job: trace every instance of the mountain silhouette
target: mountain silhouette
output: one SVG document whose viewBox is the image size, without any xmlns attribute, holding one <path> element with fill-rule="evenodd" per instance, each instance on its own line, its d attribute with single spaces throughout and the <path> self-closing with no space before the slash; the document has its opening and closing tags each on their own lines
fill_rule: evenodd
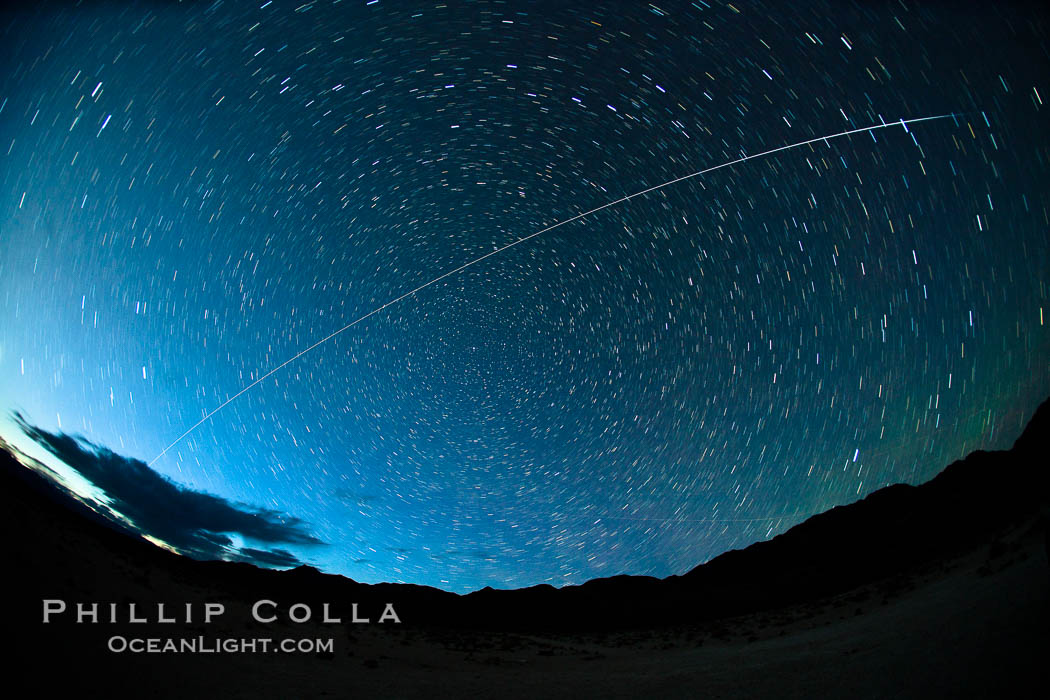
<svg viewBox="0 0 1050 700">
<path fill-rule="evenodd" d="M 1009 613 L 1031 622 L 997 658 L 997 669 L 969 669 L 974 689 L 1015 682 L 1029 670 L 1030 657 L 1047 651 L 1046 637 L 1030 630 L 1046 629 L 1046 557 L 1050 552 L 1046 531 L 1050 400 L 1042 404 L 1010 451 L 972 453 L 920 486 L 898 484 L 877 490 L 860 501 L 816 515 L 776 537 L 719 556 L 679 577 L 614 576 L 558 589 L 545 585 L 513 590 L 483 589 L 463 596 L 424 586 L 400 584 L 364 584 L 306 566 L 278 572 L 243 562 L 197 561 L 155 546 L 119 522 L 99 514 L 39 472 L 24 465 L 31 460 L 9 448 L 0 451 L 7 578 L 14 588 L 14 628 L 24 643 L 19 663 L 43 683 L 57 650 L 65 665 L 91 674 L 107 668 L 106 693 L 141 690 L 142 677 L 128 671 L 128 660 L 103 649 L 105 639 L 117 629 L 139 631 L 134 625 L 118 624 L 100 631 L 101 626 L 74 623 L 70 615 L 44 626 L 41 620 L 41 602 L 48 599 L 155 606 L 156 602 L 196 606 L 221 600 L 229 611 L 219 626 L 149 624 L 141 628 L 169 635 L 245 633 L 253 600 L 270 600 L 278 611 L 297 603 L 319 610 L 323 603 L 337 603 L 344 619 L 351 601 L 374 622 L 387 603 L 397 608 L 397 634 L 446 635 L 477 640 L 490 635 L 519 635 L 513 639 L 578 639 L 578 635 L 659 635 L 661 630 L 705 630 L 704 634 L 732 638 L 733 620 L 819 617 L 820 601 L 857 599 L 860 617 L 865 601 L 881 597 L 885 607 L 897 597 L 913 595 L 936 606 L 936 597 L 921 598 L 916 581 L 935 583 L 959 562 L 976 561 L 967 582 L 1007 581 L 995 572 L 1032 567 L 1044 580 L 1023 590 L 1044 590 L 1034 609 Z M 351 624 L 338 626 L 352 640 L 358 633 Z M 362 634 L 380 635 L 375 624 Z M 1003 603 L 1022 599 L 1011 593 Z M 47 657 L 33 650 L 52 649 Z M 682 689 L 671 684 L 670 696 Z"/>
</svg>

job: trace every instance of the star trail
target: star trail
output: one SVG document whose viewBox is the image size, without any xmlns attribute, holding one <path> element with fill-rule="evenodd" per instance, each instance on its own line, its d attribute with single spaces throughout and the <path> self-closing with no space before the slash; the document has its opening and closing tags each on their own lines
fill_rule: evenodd
<svg viewBox="0 0 1050 700">
<path fill-rule="evenodd" d="M 316 342 L 252 382 L 211 411 L 181 435 L 150 462 L 150 466 L 161 458 L 173 447 L 226 406 L 263 381 L 304 355 L 386 308 L 402 301 L 430 286 L 462 271 L 488 258 L 537 236 L 607 208 L 701 175 L 755 158 L 813 143 L 888 127 L 887 123 L 839 133 L 784 146 L 751 156 L 743 156 L 733 161 L 692 173 L 626 196 L 551 225 L 525 236 L 472 260 L 421 285 L 376 308 Z M 954 114 L 899 121 L 902 127 L 907 128 L 907 124 L 956 116 Z"/>
<path fill-rule="evenodd" d="M 44 430 L 74 434 L 145 463 L 178 485 L 285 516 L 305 532 L 291 549 L 300 559 L 362 581 L 406 581 L 454 590 L 573 583 L 615 574 L 677 575 L 722 552 L 774 536 L 811 515 L 896 482 L 920 483 L 972 450 L 1006 448 L 1050 388 L 1048 163 L 1046 18 L 1036 4 L 830 3 L 790 9 L 762 3 L 595 3 L 221 2 L 42 3 L 1 14 L 0 178 L 0 435 L 31 452 L 14 412 Z"/>
</svg>

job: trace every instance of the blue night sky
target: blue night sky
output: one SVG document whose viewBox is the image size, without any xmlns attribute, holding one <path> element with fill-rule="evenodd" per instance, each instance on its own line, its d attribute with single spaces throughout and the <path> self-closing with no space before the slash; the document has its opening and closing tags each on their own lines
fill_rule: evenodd
<svg viewBox="0 0 1050 700">
<path fill-rule="evenodd" d="M 39 455 L 12 415 L 149 464 L 187 429 L 255 380 L 333 332 L 420 285 L 540 229 L 645 188 L 768 149 L 887 122 L 955 113 L 956 117 L 881 129 L 794 148 L 669 186 L 543 233 L 428 286 L 318 346 L 234 400 L 153 462 L 153 469 L 182 487 L 294 518 L 320 542 L 287 547 L 299 560 L 363 581 L 406 581 L 456 590 L 570 583 L 621 573 L 666 576 L 787 529 L 804 518 L 897 481 L 920 483 L 971 450 L 1008 448 L 1050 386 L 1050 91 L 1047 17 L 1036 3 L 772 3 L 414 2 L 31 2 L 0 19 L 0 437 Z"/>
</svg>

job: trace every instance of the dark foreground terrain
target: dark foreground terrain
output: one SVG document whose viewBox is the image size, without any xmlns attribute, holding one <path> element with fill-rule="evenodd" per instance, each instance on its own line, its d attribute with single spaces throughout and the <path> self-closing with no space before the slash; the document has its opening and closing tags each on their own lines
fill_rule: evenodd
<svg viewBox="0 0 1050 700">
<path fill-rule="evenodd" d="M 193 561 L 134 537 L 69 496 L 9 452 L 0 453 L 7 580 L 10 585 L 7 633 L 18 649 L 4 660 L 13 697 L 648 697 L 790 698 L 843 697 L 1045 697 L 1050 643 L 1050 589 L 1046 517 L 1050 402 L 1041 407 L 1011 451 L 971 454 L 922 486 L 889 486 L 856 503 L 814 517 L 773 540 L 726 554 L 678 578 L 614 577 L 560 590 L 544 586 L 514 591 L 483 590 L 463 597 L 426 587 L 388 584 L 366 585 L 304 567 L 283 573 L 244 564 Z M 134 639 L 199 640 L 209 649 L 227 639 L 303 640 L 305 652 L 136 653 L 106 649 Z M 77 602 L 99 603 L 99 622 L 75 624 Z M 43 624 L 44 600 L 63 600 L 68 611 Z M 278 618 L 266 624 L 252 620 L 251 605 L 258 600 L 274 601 L 262 611 Z M 294 603 L 311 609 L 311 621 L 297 625 L 287 618 Z M 205 602 L 225 605 L 224 614 L 204 623 Z M 392 604 L 401 622 L 377 623 L 386 603 Z M 129 623 L 129 603 L 148 622 Z M 353 602 L 370 624 L 353 624 Z M 323 604 L 342 622 L 323 623 Z M 158 602 L 175 622 L 158 622 Z M 118 622 L 109 623 L 110 603 L 116 604 Z"/>
</svg>

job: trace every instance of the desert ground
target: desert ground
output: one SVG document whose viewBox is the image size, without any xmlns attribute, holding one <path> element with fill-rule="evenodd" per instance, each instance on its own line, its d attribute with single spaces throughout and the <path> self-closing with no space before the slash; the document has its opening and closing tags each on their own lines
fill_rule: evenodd
<svg viewBox="0 0 1050 700">
<path fill-rule="evenodd" d="M 408 698 L 590 698 L 1043 697 L 1041 667 L 1047 658 L 1050 578 L 1041 520 L 1031 519 L 964 556 L 936 563 L 824 600 L 702 624 L 588 633 L 541 635 L 373 624 L 358 626 L 247 622 L 217 630 L 199 625 L 201 634 L 255 637 L 333 639 L 333 654 L 205 654 L 181 655 L 114 654 L 102 651 L 110 635 L 164 636 L 161 625 L 76 627 L 71 636 L 38 643 L 54 645 L 56 667 L 78 654 L 93 660 L 76 682 L 83 695 L 163 697 L 288 698 L 359 697 Z M 42 673 L 30 679 L 30 696 L 48 697 L 70 678 Z M 175 583 L 152 577 L 150 588 L 158 595 Z"/>
</svg>

